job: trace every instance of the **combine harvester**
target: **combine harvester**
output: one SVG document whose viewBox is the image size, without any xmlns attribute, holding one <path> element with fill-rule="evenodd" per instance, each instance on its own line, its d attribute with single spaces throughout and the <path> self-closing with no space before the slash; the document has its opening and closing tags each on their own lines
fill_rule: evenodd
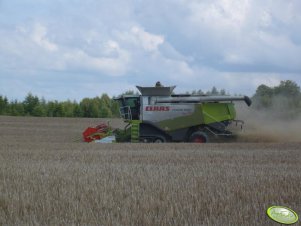
<svg viewBox="0 0 301 226">
<path fill-rule="evenodd" d="M 155 87 L 144 87 L 136 86 L 142 95 L 123 95 L 114 99 L 120 103 L 120 112 L 121 116 L 127 124 L 123 131 L 116 130 L 115 134 L 117 142 L 134 142 L 132 143 L 143 142 L 159 143 L 170 142 L 186 142 L 205 143 L 211 141 L 217 141 L 223 137 L 233 137 L 233 133 L 227 129 L 231 123 L 242 126 L 244 122 L 240 120 L 236 120 L 236 113 L 233 101 L 244 101 L 249 107 L 252 103 L 249 97 L 245 96 L 212 96 L 200 95 L 172 94 L 176 86 L 164 87 L 158 82 Z"/>
</svg>

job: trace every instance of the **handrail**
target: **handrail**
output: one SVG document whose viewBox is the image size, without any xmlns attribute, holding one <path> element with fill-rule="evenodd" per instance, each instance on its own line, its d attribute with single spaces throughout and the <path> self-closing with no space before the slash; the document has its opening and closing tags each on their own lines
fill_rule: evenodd
<svg viewBox="0 0 301 226">
<path fill-rule="evenodd" d="M 119 108 L 120 116 L 125 120 L 132 120 L 132 117 L 131 110 L 130 106 L 124 106 Z"/>
</svg>

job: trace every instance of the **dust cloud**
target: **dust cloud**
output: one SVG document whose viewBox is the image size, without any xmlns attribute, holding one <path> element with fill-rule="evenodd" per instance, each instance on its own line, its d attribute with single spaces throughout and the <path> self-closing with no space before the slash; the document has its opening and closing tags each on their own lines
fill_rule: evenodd
<svg viewBox="0 0 301 226">
<path fill-rule="evenodd" d="M 242 103 L 236 103 L 237 119 L 244 120 L 245 124 L 244 125 L 243 130 L 238 133 L 238 141 L 241 142 L 301 142 L 301 114 L 292 116 L 286 109 L 280 108 L 276 106 L 268 110 L 257 110 L 252 107 L 248 107 Z M 280 110 L 288 112 L 286 116 L 284 116 L 283 112 L 278 111 Z"/>
</svg>

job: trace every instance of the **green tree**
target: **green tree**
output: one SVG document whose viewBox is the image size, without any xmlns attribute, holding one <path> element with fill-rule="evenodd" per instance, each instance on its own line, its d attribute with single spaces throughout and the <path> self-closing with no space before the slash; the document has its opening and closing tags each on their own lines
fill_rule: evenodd
<svg viewBox="0 0 301 226">
<path fill-rule="evenodd" d="M 211 91 L 207 91 L 206 94 L 207 95 L 213 95 L 214 96 L 219 94 L 219 93 L 216 87 L 214 87 L 216 86 L 212 87 Z"/>
<path fill-rule="evenodd" d="M 111 108 L 111 112 L 113 117 L 118 117 L 120 116 L 119 107 L 120 107 L 118 102 L 113 100 L 112 101 Z"/>
<path fill-rule="evenodd" d="M 100 117 L 104 118 L 108 117 L 112 117 L 112 109 L 111 111 L 112 105 L 112 101 L 110 97 L 106 94 L 102 94 L 101 98 L 100 99 Z"/>
<path fill-rule="evenodd" d="M 101 110 L 98 108 L 99 104 L 97 103 L 101 100 L 98 98 L 91 99 L 89 98 L 84 98 L 80 103 L 80 107 L 82 114 L 83 117 L 89 117 L 87 118 L 98 117 L 100 115 L 99 111 Z"/>
<path fill-rule="evenodd" d="M 46 116 L 46 112 L 44 107 L 43 106 L 39 104 L 40 105 L 36 105 L 33 110 L 31 114 L 33 116 L 39 117 L 43 117 Z"/>
<path fill-rule="evenodd" d="M 197 92 L 198 95 L 204 95 L 204 93 L 200 88 Z"/>
<path fill-rule="evenodd" d="M 134 91 L 132 90 L 128 90 L 124 92 L 120 95 L 134 95 Z"/>
<path fill-rule="evenodd" d="M 4 97 L 0 96 L 0 113 L 1 115 L 7 113 L 8 107 L 9 105 L 7 97 Z"/>
<path fill-rule="evenodd" d="M 110 97 L 106 94 L 102 94 L 100 99 L 101 103 L 102 104 L 108 107 L 112 106 L 111 105 L 111 101 Z"/>
<path fill-rule="evenodd" d="M 254 104 L 256 108 L 264 108 L 271 107 L 272 105 L 272 98 L 274 93 L 273 88 L 271 88 L 265 85 L 260 85 L 257 89 L 255 95 L 253 96 Z"/>
<path fill-rule="evenodd" d="M 30 93 L 29 92 L 25 99 L 23 103 L 24 105 L 25 114 L 28 115 L 33 115 L 34 108 L 39 105 L 39 98 L 36 96 L 34 96 Z"/>
<path fill-rule="evenodd" d="M 225 89 L 221 89 L 220 91 L 220 95 L 225 96 L 226 94 L 226 90 Z"/>
<path fill-rule="evenodd" d="M 300 88 L 297 84 L 296 82 L 289 80 L 285 80 L 287 81 L 281 81 L 280 85 L 274 88 L 274 91 L 276 95 L 281 95 L 294 98 L 299 98 L 300 96 Z"/>
<path fill-rule="evenodd" d="M 214 86 L 211 91 L 211 95 L 218 95 L 219 93 L 216 87 Z"/>
<path fill-rule="evenodd" d="M 295 82 L 288 80 L 280 82 L 279 86 L 273 87 L 269 87 L 265 85 L 260 85 L 257 89 L 255 94 L 252 99 L 253 99 L 253 106 L 258 109 L 267 109 L 272 111 L 275 116 L 284 117 L 286 118 L 295 117 L 301 112 L 301 95 L 300 88 Z"/>
<path fill-rule="evenodd" d="M 102 106 L 100 110 L 100 116 L 101 118 L 105 118 L 112 117 L 112 113 L 110 109 L 106 106 Z"/>
<path fill-rule="evenodd" d="M 83 114 L 81 110 L 80 105 L 76 103 L 73 110 L 73 117 L 83 117 Z"/>
<path fill-rule="evenodd" d="M 283 102 L 287 107 L 293 108 L 297 108 L 301 107 L 301 97 L 300 88 L 295 82 L 288 80 L 284 81 L 281 81 L 280 85 L 274 88 L 275 100 L 276 102 L 278 97 L 283 99 L 282 103 Z"/>
<path fill-rule="evenodd" d="M 61 103 L 64 110 L 64 116 L 67 117 L 74 117 L 74 109 L 77 104 L 75 101 L 71 102 L 72 101 L 69 100 L 65 101 Z"/>
<path fill-rule="evenodd" d="M 65 113 L 64 109 L 63 104 L 58 102 L 58 101 L 53 102 L 55 103 L 54 108 L 54 115 L 52 116 L 57 117 L 65 117 Z"/>
<path fill-rule="evenodd" d="M 49 117 L 53 117 L 54 115 L 55 103 L 53 101 L 49 101 L 47 104 L 46 111 L 46 115 Z"/>
<path fill-rule="evenodd" d="M 11 101 L 8 108 L 7 114 L 13 116 L 24 116 L 25 114 L 24 106 L 23 103 L 19 103 L 16 99 L 15 101 Z"/>
</svg>

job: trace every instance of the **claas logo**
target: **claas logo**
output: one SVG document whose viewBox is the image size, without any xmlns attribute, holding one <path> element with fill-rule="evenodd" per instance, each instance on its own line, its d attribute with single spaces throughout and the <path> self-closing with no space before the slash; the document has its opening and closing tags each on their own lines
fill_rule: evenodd
<svg viewBox="0 0 301 226">
<path fill-rule="evenodd" d="M 170 107 L 168 106 L 146 106 L 145 111 L 169 111 L 170 109 Z"/>
</svg>

